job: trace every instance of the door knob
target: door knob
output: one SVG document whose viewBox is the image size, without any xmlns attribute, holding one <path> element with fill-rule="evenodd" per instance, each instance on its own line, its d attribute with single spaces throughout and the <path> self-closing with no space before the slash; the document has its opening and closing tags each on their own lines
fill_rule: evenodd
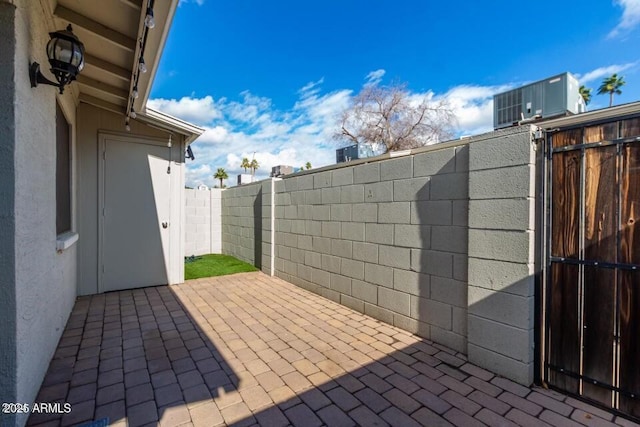
<svg viewBox="0 0 640 427">
<path fill-rule="evenodd" d="M 164 229 L 168 228 L 168 222 L 162 222 L 162 226 Z"/>
</svg>

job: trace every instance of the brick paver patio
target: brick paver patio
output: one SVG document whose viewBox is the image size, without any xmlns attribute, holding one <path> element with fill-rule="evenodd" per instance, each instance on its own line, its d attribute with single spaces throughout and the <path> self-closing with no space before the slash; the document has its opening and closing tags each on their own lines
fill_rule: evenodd
<svg viewBox="0 0 640 427">
<path fill-rule="evenodd" d="M 567 426 L 611 426 L 636 424 L 563 395 L 539 388 L 526 388 L 467 363 L 463 355 L 380 322 L 276 278 L 256 272 L 201 280 L 171 287 L 158 287 L 78 298 L 36 402 L 69 402 L 73 411 L 63 415 L 32 414 L 29 425 L 75 425 L 108 417 L 112 425 L 210 426 L 219 425 L 313 426 L 382 425 L 474 426 L 478 425 Z"/>
</svg>

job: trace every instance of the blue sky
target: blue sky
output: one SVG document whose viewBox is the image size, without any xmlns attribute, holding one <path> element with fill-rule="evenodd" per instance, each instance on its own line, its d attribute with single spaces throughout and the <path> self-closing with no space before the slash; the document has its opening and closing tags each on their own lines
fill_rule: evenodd
<svg viewBox="0 0 640 427">
<path fill-rule="evenodd" d="M 417 96 L 446 97 L 458 117 L 457 134 L 476 134 L 492 129 L 492 94 L 569 70 L 585 85 L 594 88 L 590 110 L 608 106 L 608 96 L 594 95 L 603 77 L 617 71 L 627 82 L 615 104 L 640 100 L 640 0 L 558 1 L 540 0 L 534 3 L 495 0 L 490 2 L 407 0 L 326 0 L 319 2 L 280 0 L 181 0 L 170 32 L 148 105 L 205 127 L 206 133 L 194 143 L 195 162 L 188 161 L 187 185 L 214 184 L 212 175 L 218 167 L 224 167 L 232 178 L 240 171 L 240 158 L 254 155 L 261 165 L 257 176 L 266 178 L 272 165 L 287 164 L 299 167 L 308 161 L 315 167 L 334 163 L 338 143 L 331 138 L 336 128 L 336 117 L 365 83 L 401 81 Z"/>
</svg>

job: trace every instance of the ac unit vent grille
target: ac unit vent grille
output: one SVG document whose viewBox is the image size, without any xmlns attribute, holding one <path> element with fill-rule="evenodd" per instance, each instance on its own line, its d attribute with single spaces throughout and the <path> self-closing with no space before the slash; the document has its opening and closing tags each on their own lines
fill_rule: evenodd
<svg viewBox="0 0 640 427">
<path fill-rule="evenodd" d="M 522 104 L 522 89 L 517 89 L 505 93 L 499 94 L 495 96 L 495 101 L 497 104 L 498 124 L 511 124 L 521 120 Z"/>
</svg>

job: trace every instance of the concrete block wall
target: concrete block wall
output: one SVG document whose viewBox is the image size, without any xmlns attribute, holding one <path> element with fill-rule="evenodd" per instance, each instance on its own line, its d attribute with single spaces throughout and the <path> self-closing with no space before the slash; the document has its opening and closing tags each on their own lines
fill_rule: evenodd
<svg viewBox="0 0 640 427">
<path fill-rule="evenodd" d="M 222 207 L 222 252 L 257 266 L 262 267 L 262 204 L 263 184 L 259 182 L 246 185 L 239 186 L 224 190 L 221 197 Z"/>
<path fill-rule="evenodd" d="M 185 189 L 185 256 L 209 254 L 222 252 L 222 204 L 221 197 L 222 190 L 218 189 L 203 190 L 191 189 Z"/>
<path fill-rule="evenodd" d="M 376 318 L 466 353 L 467 266 L 468 146 L 464 144 L 457 146 L 449 146 L 418 154 L 298 176 L 286 177 L 276 184 L 276 275 L 293 283 Z"/>
<path fill-rule="evenodd" d="M 273 246 L 274 275 L 361 312 L 467 354 L 472 362 L 526 385 L 533 381 L 535 196 L 535 153 L 530 125 L 485 134 L 462 141 L 414 150 L 410 155 L 330 167 L 316 171 L 229 189 L 223 191 L 223 251 L 260 266 L 267 273 L 271 273 L 271 250 Z M 271 211 L 274 216 L 275 231 L 271 231 Z M 271 185 L 276 191 L 271 205 Z"/>
<path fill-rule="evenodd" d="M 271 201 L 276 202 L 275 194 L 272 196 L 272 188 L 275 188 L 274 184 L 280 180 L 276 178 L 274 179 L 260 182 L 261 188 L 260 198 L 261 208 L 261 230 L 260 237 L 261 249 L 260 253 L 255 253 L 256 257 L 260 256 L 260 262 L 253 265 L 259 265 L 263 273 L 271 275 L 272 271 L 271 265 L 272 263 L 272 218 L 275 214 L 276 205 Z M 256 200 L 256 204 L 259 202 Z"/>
<path fill-rule="evenodd" d="M 480 138 L 470 145 L 469 156 L 469 214 L 468 343 L 468 356 L 470 361 L 523 384 L 529 384 L 533 381 L 534 355 L 534 264 L 536 189 L 535 184 L 535 148 L 532 142 L 530 126 L 493 133 L 491 138 Z"/>
</svg>

